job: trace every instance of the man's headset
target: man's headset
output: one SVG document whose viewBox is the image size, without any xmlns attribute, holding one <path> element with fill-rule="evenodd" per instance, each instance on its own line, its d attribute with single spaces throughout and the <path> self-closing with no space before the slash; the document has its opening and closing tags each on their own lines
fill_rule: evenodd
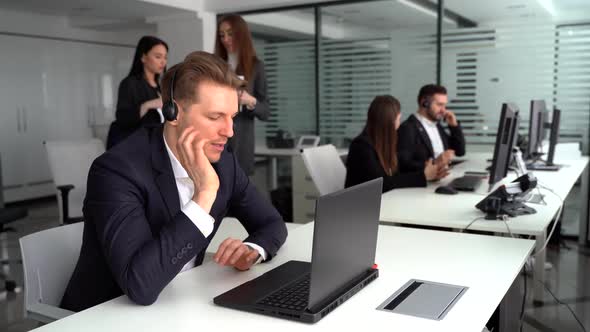
<svg viewBox="0 0 590 332">
<path fill-rule="evenodd" d="M 424 108 L 429 109 L 431 105 L 432 102 L 430 97 L 425 97 L 425 98 L 421 105 Z"/>
<path fill-rule="evenodd" d="M 178 112 L 178 109 L 176 104 L 174 101 L 174 96 L 173 96 L 175 80 L 176 74 L 178 69 L 175 69 L 170 84 L 170 93 L 169 100 L 164 103 L 162 107 L 162 111 L 164 118 L 168 121 L 172 121 L 176 120 Z"/>
</svg>

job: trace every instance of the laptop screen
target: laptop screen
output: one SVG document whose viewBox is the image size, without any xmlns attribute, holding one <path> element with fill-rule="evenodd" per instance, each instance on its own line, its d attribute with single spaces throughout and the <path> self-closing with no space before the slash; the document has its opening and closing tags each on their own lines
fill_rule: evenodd
<svg viewBox="0 0 590 332">
<path fill-rule="evenodd" d="M 378 225 L 380 210 L 383 178 L 379 178 L 350 188 L 320 197 L 316 202 L 316 206 L 311 273 L 310 295 L 308 308 L 313 308 L 330 298 L 347 284 L 371 268 L 375 261 Z"/>
</svg>

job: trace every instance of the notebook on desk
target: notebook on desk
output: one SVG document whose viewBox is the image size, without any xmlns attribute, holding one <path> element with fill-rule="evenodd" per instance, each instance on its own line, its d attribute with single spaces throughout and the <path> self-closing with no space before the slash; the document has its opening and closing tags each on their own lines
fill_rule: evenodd
<svg viewBox="0 0 590 332">
<path fill-rule="evenodd" d="M 311 262 L 289 261 L 273 269 L 258 277 L 214 298 L 215 304 L 236 309 L 310 323 L 315 323 L 378 277 L 378 271 L 374 266 L 381 199 L 382 177 L 353 187 L 320 197 L 316 202 L 316 208 Z"/>
</svg>

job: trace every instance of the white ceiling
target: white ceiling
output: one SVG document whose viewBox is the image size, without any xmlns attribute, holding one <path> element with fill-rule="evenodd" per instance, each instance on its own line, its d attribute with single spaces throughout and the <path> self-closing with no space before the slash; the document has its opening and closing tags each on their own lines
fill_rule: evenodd
<svg viewBox="0 0 590 332">
<path fill-rule="evenodd" d="M 119 30 L 139 28 L 148 23 L 145 22 L 147 17 L 165 16 L 181 14 L 191 12 L 187 10 L 154 3 L 132 0 L 0 0 L 0 9 L 4 9 L 67 17 L 76 25 L 79 27 L 98 30 Z"/>
<path fill-rule="evenodd" d="M 460 0 L 445 0 L 445 7 L 461 15 L 478 22 L 482 22 L 506 20 L 516 20 L 529 19 L 548 20 L 558 23 L 562 23 L 580 21 L 590 21 L 590 0 L 496 0 L 492 1 Z"/>
</svg>

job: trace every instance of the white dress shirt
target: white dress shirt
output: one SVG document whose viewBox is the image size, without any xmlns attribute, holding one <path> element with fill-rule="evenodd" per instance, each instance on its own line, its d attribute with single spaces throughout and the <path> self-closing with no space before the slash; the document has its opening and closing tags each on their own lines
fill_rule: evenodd
<svg viewBox="0 0 590 332">
<path fill-rule="evenodd" d="M 178 191 L 179 199 L 181 207 L 181 211 L 190 219 L 203 235 L 204 237 L 208 237 L 212 233 L 214 226 L 214 218 L 204 210 L 195 202 L 192 199 L 194 192 L 194 183 L 173 153 L 169 147 L 164 136 L 164 143 L 170 159 Z M 245 242 L 243 243 L 258 251 L 260 255 L 259 259 L 254 263 L 258 263 L 261 261 L 266 259 L 266 253 L 263 248 L 253 243 Z M 193 268 L 195 265 L 196 254 L 190 261 L 185 264 L 181 271 L 182 272 Z"/>
<path fill-rule="evenodd" d="M 228 63 L 231 69 L 235 72 L 237 68 L 238 62 L 238 60 L 237 53 L 228 53 Z"/>
<path fill-rule="evenodd" d="M 431 142 L 432 148 L 433 148 L 434 158 L 436 158 L 444 152 L 444 146 L 437 127 L 437 123 L 430 120 L 418 113 L 415 114 L 417 118 L 424 128 Z"/>
</svg>

